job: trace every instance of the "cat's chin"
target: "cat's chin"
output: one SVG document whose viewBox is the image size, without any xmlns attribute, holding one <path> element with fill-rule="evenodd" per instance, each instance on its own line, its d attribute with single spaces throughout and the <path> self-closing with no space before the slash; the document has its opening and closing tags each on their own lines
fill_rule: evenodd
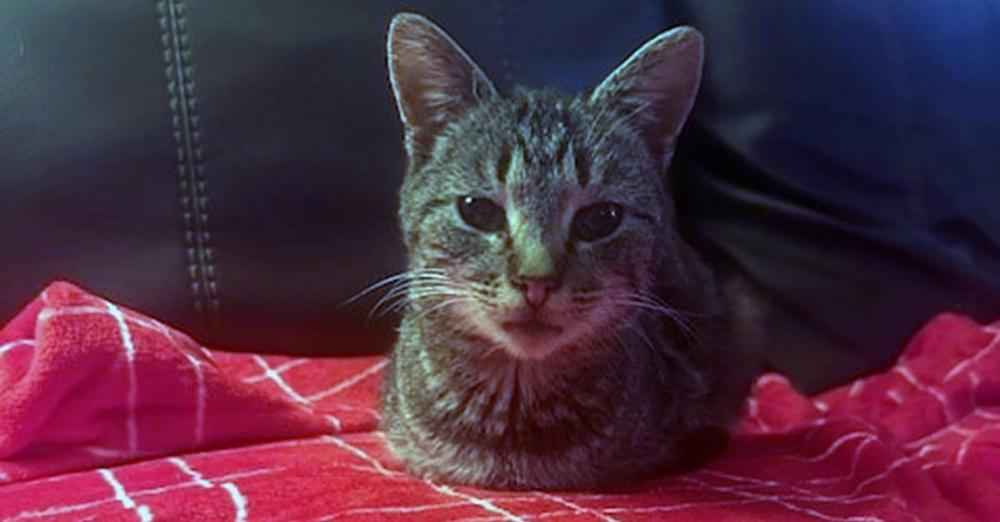
<svg viewBox="0 0 1000 522">
<path fill-rule="evenodd" d="M 509 341 L 504 343 L 505 350 L 511 355 L 518 359 L 533 360 L 544 359 L 557 350 L 565 330 L 560 326 L 534 318 L 519 320 L 512 320 L 501 322 L 500 327 Z"/>
</svg>

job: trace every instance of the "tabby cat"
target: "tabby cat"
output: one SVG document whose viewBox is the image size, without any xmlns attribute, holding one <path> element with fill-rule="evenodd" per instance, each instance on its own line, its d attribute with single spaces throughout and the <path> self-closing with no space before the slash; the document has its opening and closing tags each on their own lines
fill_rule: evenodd
<svg viewBox="0 0 1000 522">
<path fill-rule="evenodd" d="M 652 38 L 590 92 L 579 96 L 518 88 L 502 95 L 478 66 L 446 33 L 421 15 L 399 14 L 392 20 L 388 38 L 388 63 L 391 83 L 405 132 L 408 166 L 401 192 L 400 218 L 410 266 L 385 299 L 399 298 L 405 311 L 382 391 L 383 427 L 390 446 L 414 474 L 440 480 L 504 489 L 612 488 L 628 485 L 650 474 L 684 465 L 709 446 L 716 451 L 723 432 L 738 412 L 758 364 L 746 325 L 754 322 L 737 287 L 719 282 L 675 231 L 672 197 L 665 175 L 679 133 L 692 106 L 700 79 L 703 55 L 702 35 L 690 27 L 677 27 Z"/>
</svg>

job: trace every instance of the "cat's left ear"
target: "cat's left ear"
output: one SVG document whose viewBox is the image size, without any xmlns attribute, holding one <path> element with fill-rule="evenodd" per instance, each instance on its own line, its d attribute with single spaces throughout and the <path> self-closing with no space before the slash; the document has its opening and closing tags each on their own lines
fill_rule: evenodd
<svg viewBox="0 0 1000 522">
<path fill-rule="evenodd" d="M 387 44 L 389 76 L 405 132 L 407 151 L 412 161 L 419 164 L 429 154 L 439 133 L 446 125 L 481 101 L 497 95 L 496 89 L 485 74 L 455 41 L 436 25 L 425 17 L 410 13 L 400 13 L 391 20 Z"/>
<path fill-rule="evenodd" d="M 609 107 L 622 117 L 638 124 L 642 136 L 656 159 L 666 165 L 672 154 L 676 140 L 692 108 L 701 78 L 703 59 L 703 38 L 696 29 L 684 25 L 664 32 L 647 42 L 612 72 L 591 94 L 590 103 L 604 107 Z"/>
</svg>

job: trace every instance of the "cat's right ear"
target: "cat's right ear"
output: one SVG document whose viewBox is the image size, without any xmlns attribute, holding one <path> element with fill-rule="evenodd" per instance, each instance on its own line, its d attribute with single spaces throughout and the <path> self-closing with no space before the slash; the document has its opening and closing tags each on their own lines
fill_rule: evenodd
<svg viewBox="0 0 1000 522">
<path fill-rule="evenodd" d="M 456 118 L 484 100 L 496 95 L 496 89 L 486 75 L 444 31 L 425 17 L 409 13 L 400 13 L 393 17 L 390 25 L 387 45 L 389 77 L 405 133 L 407 151 L 411 161 L 418 164 L 430 154 L 435 140 L 442 129 Z"/>
<path fill-rule="evenodd" d="M 678 136 L 693 106 L 701 78 L 704 49 L 703 37 L 695 28 L 681 26 L 663 32 L 646 43 L 619 66 L 591 93 L 590 102 L 609 107 L 626 119 L 634 122 L 655 159 L 664 167 L 669 163 Z"/>
</svg>

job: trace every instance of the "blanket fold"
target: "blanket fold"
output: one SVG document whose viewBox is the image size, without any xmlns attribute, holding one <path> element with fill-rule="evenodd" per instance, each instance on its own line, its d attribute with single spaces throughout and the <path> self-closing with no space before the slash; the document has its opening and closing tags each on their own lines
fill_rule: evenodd
<svg viewBox="0 0 1000 522">
<path fill-rule="evenodd" d="M 51 285 L 0 333 L 0 481 L 15 481 L 69 470 L 91 468 L 189 450 L 318 434 L 331 430 L 328 423 L 308 407 L 236 379 L 214 355 L 185 335 L 157 321 L 91 295 L 65 282 Z"/>
</svg>

